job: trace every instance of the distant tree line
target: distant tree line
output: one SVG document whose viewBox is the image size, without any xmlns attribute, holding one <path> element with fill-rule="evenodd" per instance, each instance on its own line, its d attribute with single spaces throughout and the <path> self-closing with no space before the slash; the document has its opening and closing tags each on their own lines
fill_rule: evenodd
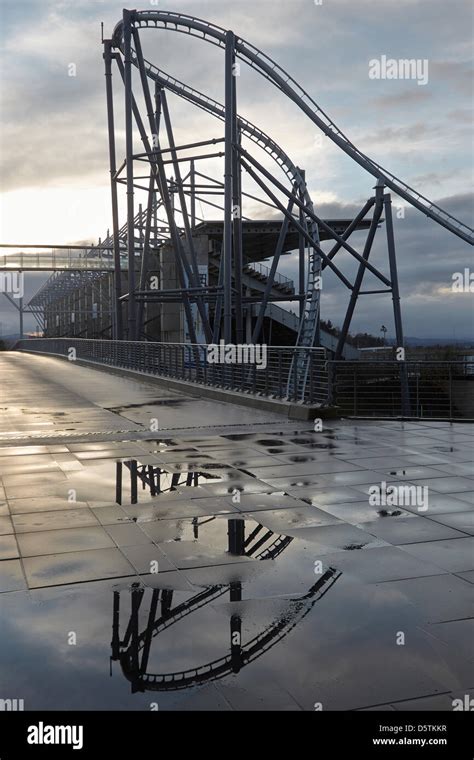
<svg viewBox="0 0 474 760">
<path fill-rule="evenodd" d="M 348 333 L 347 338 L 347 343 L 355 347 L 361 348 L 377 346 L 384 346 L 385 344 L 384 339 L 366 332 L 354 334 Z M 339 327 L 334 326 L 330 320 L 321 320 L 321 328 L 325 330 L 328 333 L 338 338 L 341 332 Z"/>
</svg>

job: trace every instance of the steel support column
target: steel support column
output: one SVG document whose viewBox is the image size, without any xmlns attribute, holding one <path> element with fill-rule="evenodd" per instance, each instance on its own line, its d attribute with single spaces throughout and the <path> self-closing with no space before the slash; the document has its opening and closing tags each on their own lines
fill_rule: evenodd
<svg viewBox="0 0 474 760">
<path fill-rule="evenodd" d="M 135 335 L 136 319 L 135 284 L 135 253 L 134 230 L 134 188 L 133 165 L 132 80 L 132 57 L 131 50 L 132 28 L 132 12 L 124 9 L 123 14 L 124 56 L 125 117 L 126 161 L 127 211 L 127 243 L 128 265 L 128 288 L 129 292 L 128 305 L 128 333 L 129 339 L 133 339 Z"/>
<path fill-rule="evenodd" d="M 221 253 L 219 262 L 218 283 L 218 293 L 215 306 L 213 330 L 213 337 L 212 341 L 215 345 L 219 342 L 221 326 L 223 294 L 224 270 L 223 252 L 221 246 Z"/>
<path fill-rule="evenodd" d="M 235 51 L 234 53 L 232 70 L 233 74 L 232 127 L 232 171 L 233 199 L 232 203 L 233 209 L 232 215 L 233 237 L 233 266 L 235 297 L 235 335 L 237 344 L 243 343 L 242 283 L 243 255 L 242 220 L 242 199 L 240 155 L 234 146 L 241 143 L 241 132 L 238 125 L 237 94 L 237 84 L 236 79 L 237 75 Z"/>
<path fill-rule="evenodd" d="M 106 94 L 108 126 L 109 158 L 111 191 L 112 221 L 114 264 L 114 330 L 113 335 L 115 339 L 123 340 L 123 330 L 122 307 L 120 299 L 122 292 L 119 230 L 117 184 L 115 179 L 116 167 L 115 131 L 112 80 L 112 53 L 111 40 L 104 40 L 104 52 L 103 56 L 105 64 Z"/>
<path fill-rule="evenodd" d="M 391 195 L 388 192 L 383 199 L 385 209 L 386 227 L 387 241 L 391 283 L 394 318 L 397 347 L 404 347 L 404 340 L 400 304 L 398 277 L 393 226 L 392 209 Z"/>
<path fill-rule="evenodd" d="M 233 173 L 233 137 L 235 132 L 234 125 L 234 94 L 235 80 L 233 67 L 235 51 L 235 37 L 233 31 L 227 31 L 226 36 L 225 61 L 225 161 L 224 184 L 224 231 L 223 240 L 224 274 L 224 343 L 232 343 L 232 254 L 233 232 L 232 227 Z"/>
<path fill-rule="evenodd" d="M 157 224 L 156 220 L 155 191 L 155 180 L 154 173 L 150 166 L 150 176 L 145 234 L 141 265 L 139 290 L 142 291 L 145 289 L 150 249 L 151 226 L 154 224 L 155 230 L 154 234 L 156 239 L 156 228 Z M 156 129 L 157 141 L 159 138 L 159 134 L 161 111 L 161 97 L 159 84 L 155 84 L 155 106 L 154 121 Z M 144 324 L 145 301 L 140 300 L 138 304 L 137 315 L 137 338 L 139 341 Z"/>
<path fill-rule="evenodd" d="M 145 228 L 145 232 L 143 241 L 141 266 L 139 282 L 139 292 L 145 290 L 148 267 L 151 229 L 153 212 L 153 204 L 155 180 L 152 171 L 150 177 L 147 206 Z M 140 340 L 143 324 L 145 304 L 143 300 L 139 300 L 137 309 L 136 340 Z"/>
<path fill-rule="evenodd" d="M 196 225 L 196 197 L 195 186 L 196 182 L 195 161 L 191 159 L 190 164 L 190 202 L 191 228 L 193 232 Z"/>
<path fill-rule="evenodd" d="M 397 348 L 404 348 L 404 338 L 401 313 L 398 276 L 393 225 L 391 194 L 387 193 L 383 198 L 385 213 L 388 254 L 389 260 L 392 297 L 396 340 Z M 405 360 L 402 359 L 400 369 L 401 391 L 401 410 L 403 416 L 410 416 L 410 404 L 408 378 Z"/>
</svg>

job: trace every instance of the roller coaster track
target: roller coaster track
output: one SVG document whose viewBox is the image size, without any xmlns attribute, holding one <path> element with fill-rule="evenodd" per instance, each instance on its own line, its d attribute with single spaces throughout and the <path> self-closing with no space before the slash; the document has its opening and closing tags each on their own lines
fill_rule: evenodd
<svg viewBox="0 0 474 760">
<path fill-rule="evenodd" d="M 467 242 L 474 244 L 474 230 L 441 208 L 360 151 L 344 134 L 298 83 L 274 61 L 254 46 L 241 38 L 235 38 L 235 54 L 276 87 L 300 108 L 326 136 L 370 174 L 414 207 L 443 227 Z M 221 48 L 226 48 L 226 30 L 208 22 L 188 15 L 164 11 L 133 11 L 132 16 L 133 27 L 163 29 L 185 34 L 203 40 Z M 296 344 L 299 348 L 311 348 L 314 344 L 319 315 L 320 301 L 319 287 L 315 285 L 321 273 L 321 258 L 316 249 L 310 247 L 307 279 L 303 318 L 300 323 Z M 313 205 L 300 171 L 276 142 L 243 117 L 237 116 L 238 126 L 242 133 L 268 153 L 286 174 L 301 195 L 308 210 L 313 211 Z M 177 95 L 220 119 L 225 120 L 225 107 L 211 98 L 159 69 L 148 61 L 143 62 L 148 77 Z M 298 364 L 298 393 L 304 389 L 309 363 L 309 353 L 302 351 L 295 360 Z M 318 225 L 311 216 L 304 216 L 304 225 L 318 247 L 319 237 Z M 113 34 L 113 45 L 124 54 L 123 31 L 123 22 L 118 22 Z M 132 63 L 138 67 L 137 55 L 132 49 Z M 289 383 L 288 393 L 294 392 Z"/>
<path fill-rule="evenodd" d="M 236 55 L 267 79 L 287 96 L 339 147 L 369 173 L 377 179 L 382 179 L 385 185 L 403 199 L 439 224 L 470 244 L 474 244 L 474 230 L 441 208 L 360 151 L 346 136 L 298 83 L 274 61 L 257 48 L 241 38 L 237 37 L 235 43 Z M 188 15 L 164 11 L 141 11 L 133 13 L 133 23 L 138 28 L 160 28 L 187 34 L 223 48 L 226 43 L 226 30 L 204 20 Z M 123 22 L 119 22 L 115 28 L 113 36 L 113 43 L 123 51 Z"/>
<path fill-rule="evenodd" d="M 442 209 L 360 151 L 356 147 L 298 83 L 276 63 L 257 48 L 241 38 L 236 38 L 236 57 L 244 61 L 295 103 L 326 136 L 370 174 L 382 182 L 410 204 L 462 239 L 472 244 L 474 240 L 474 233 L 472 229 Z M 155 28 L 174 31 L 203 40 L 221 48 L 226 46 L 226 30 L 207 21 L 183 14 L 163 11 L 132 11 L 132 21 L 136 28 Z M 311 199 L 299 171 L 286 154 L 271 138 L 244 118 L 237 117 L 241 131 L 269 154 L 293 182 L 301 193 L 309 210 L 313 208 Z M 321 260 L 315 249 L 310 249 L 310 255 L 304 312 L 304 317 L 301 321 L 296 346 L 305 348 L 313 345 L 319 310 L 319 290 L 313 286 L 321 267 Z M 176 94 L 221 119 L 225 118 L 224 106 L 159 69 L 149 62 L 144 61 L 148 76 Z M 114 30 L 113 43 L 123 54 L 123 22 L 119 22 Z M 311 217 L 305 217 L 305 224 L 315 242 L 319 241 L 317 225 Z M 299 384 L 305 385 L 305 373 L 298 372 Z M 306 352 L 298 352 L 298 362 L 305 362 Z M 123 242 L 126 237 L 126 224 L 120 231 L 120 238 Z M 137 65 L 136 55 L 132 50 L 132 62 Z M 107 244 L 112 243 L 112 238 L 108 235 Z"/>
</svg>

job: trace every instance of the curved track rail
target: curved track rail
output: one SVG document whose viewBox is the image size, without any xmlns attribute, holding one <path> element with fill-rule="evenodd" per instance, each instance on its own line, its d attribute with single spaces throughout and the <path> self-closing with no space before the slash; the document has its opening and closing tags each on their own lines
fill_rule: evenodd
<svg viewBox="0 0 474 760">
<path fill-rule="evenodd" d="M 378 180 L 382 180 L 392 191 L 440 225 L 470 244 L 474 244 L 474 230 L 441 208 L 360 151 L 345 135 L 299 84 L 275 62 L 261 51 L 238 36 L 235 41 L 236 55 L 268 80 L 296 104 L 313 122 L 328 137 L 340 148 L 370 174 Z M 133 24 L 139 28 L 158 28 L 188 34 L 224 49 L 226 42 L 226 30 L 216 25 L 189 15 L 164 11 L 133 11 Z M 114 29 L 113 44 L 123 51 L 123 24 L 121 20 Z"/>
</svg>

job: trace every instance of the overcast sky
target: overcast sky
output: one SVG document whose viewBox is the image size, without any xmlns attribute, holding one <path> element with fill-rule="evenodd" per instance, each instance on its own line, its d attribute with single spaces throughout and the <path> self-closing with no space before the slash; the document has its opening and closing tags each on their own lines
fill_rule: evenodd
<svg viewBox="0 0 474 760">
<path fill-rule="evenodd" d="M 289 72 L 361 150 L 472 227 L 472 2 L 465 0 L 322 0 L 321 4 L 308 0 L 160 0 L 159 4 L 143 1 L 136 8 L 174 10 L 202 17 L 234 32 L 263 50 Z M 0 0 L 2 64 L 0 141 L 2 168 L 0 242 L 29 243 L 70 243 L 103 237 L 111 224 L 108 177 L 108 156 L 100 21 L 108 37 L 122 14 L 123 0 Z M 415 210 L 406 209 L 405 218 L 394 220 L 405 335 L 423 337 L 460 338 L 472 335 L 472 294 L 451 292 L 452 275 L 471 265 L 472 248 Z M 306 172 L 309 189 L 321 216 L 346 217 L 355 214 L 371 193 L 374 180 L 325 138 L 320 139 L 315 125 L 265 80 L 243 66 L 238 83 L 239 112 L 273 137 Z M 161 68 L 221 101 L 223 97 L 222 51 L 181 35 L 151 30 L 143 34 L 145 56 Z M 222 125 L 170 97 L 176 142 L 222 135 Z M 428 60 L 428 83 L 420 84 L 414 79 L 370 79 L 369 60 L 387 58 Z M 352 329 L 376 332 L 384 322 L 393 336 L 390 296 L 360 299 Z M 322 316 L 340 325 L 348 295 L 329 275 L 324 282 Z M 16 315 L 0 294 L 0 318 L 3 334 L 16 331 Z M 379 233 L 373 260 L 387 271 L 383 228 Z M 27 296 L 31 295 L 42 277 L 28 276 Z M 294 259 L 286 256 L 283 272 L 294 274 Z M 117 101 L 117 128 L 123 138 L 122 109 Z M 344 255 L 340 267 L 354 271 Z M 68 76 L 70 63 L 76 65 L 76 77 Z M 121 158 L 124 146 L 119 138 L 118 151 Z M 355 237 L 353 243 L 364 244 L 362 236 Z"/>
</svg>

